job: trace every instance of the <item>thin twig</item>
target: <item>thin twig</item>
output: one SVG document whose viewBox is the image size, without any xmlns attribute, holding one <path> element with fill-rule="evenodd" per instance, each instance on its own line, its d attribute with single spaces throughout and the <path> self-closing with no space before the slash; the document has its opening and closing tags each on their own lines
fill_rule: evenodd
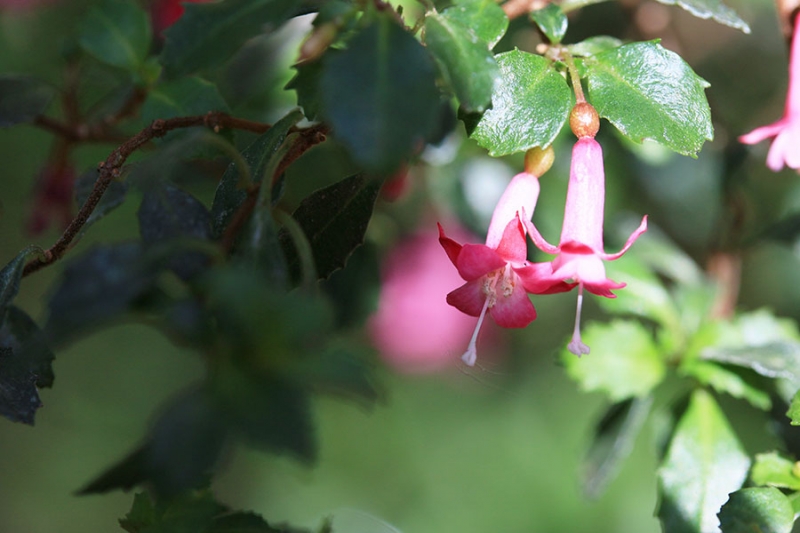
<svg viewBox="0 0 800 533">
<path fill-rule="evenodd" d="M 23 270 L 24 277 L 60 259 L 68 250 L 72 242 L 85 224 L 113 179 L 117 178 L 124 163 L 131 154 L 154 138 L 162 137 L 170 131 L 189 127 L 204 126 L 217 132 L 223 128 L 244 130 L 262 133 L 269 129 L 270 125 L 233 117 L 221 112 L 212 112 L 205 115 L 181 117 L 155 121 L 111 152 L 107 159 L 99 164 L 99 175 L 89 196 L 75 217 L 60 237 L 49 249 L 45 250 L 42 258 L 38 258 L 28 263 Z M 301 131 L 300 137 L 308 148 L 316 143 L 308 144 L 307 138 L 318 139 L 320 130 L 319 126 Z M 42 117 L 41 124 L 46 124 L 52 129 L 59 123 Z M 306 135 L 305 131 L 312 132 Z"/>
</svg>

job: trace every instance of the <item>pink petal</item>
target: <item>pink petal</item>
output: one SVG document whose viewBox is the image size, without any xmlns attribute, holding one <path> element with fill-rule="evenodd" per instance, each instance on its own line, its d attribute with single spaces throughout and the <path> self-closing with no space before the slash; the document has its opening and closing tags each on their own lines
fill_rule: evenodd
<svg viewBox="0 0 800 533">
<path fill-rule="evenodd" d="M 546 241 L 532 222 L 526 219 L 524 214 L 522 214 L 523 222 L 528 233 L 535 245 L 541 250 L 546 253 L 553 254 L 558 254 L 560 250 L 559 247 L 553 245 Z"/>
<path fill-rule="evenodd" d="M 647 228 L 647 215 L 645 215 L 642 220 L 639 226 L 629 237 L 622 249 L 618 252 L 614 254 L 607 254 L 603 253 L 599 256 L 604 260 L 615 260 L 622 256 L 638 238 L 641 234 L 645 232 Z"/>
<path fill-rule="evenodd" d="M 473 281 L 495 270 L 505 267 L 506 263 L 494 250 L 484 245 L 478 244 L 465 244 L 462 248 L 457 260 L 456 266 L 461 277 L 467 281 Z"/>
<path fill-rule="evenodd" d="M 767 157 L 766 164 L 769 169 L 775 172 L 780 171 L 784 165 L 787 153 L 791 152 L 794 147 L 791 146 L 791 137 L 787 134 L 787 130 L 784 130 L 776 136 L 771 145 Z"/>
<path fill-rule="evenodd" d="M 486 300 L 486 295 L 483 291 L 483 285 L 482 280 L 475 280 L 467 283 L 449 293 L 446 298 L 447 303 L 465 314 L 476 317 L 480 315 Z"/>
<path fill-rule="evenodd" d="M 583 137 L 577 141 L 573 148 L 570 175 L 564 217 L 560 242 L 577 241 L 599 252 L 603 250 L 603 231 L 605 188 L 605 182 L 602 147 L 592 137 Z"/>
<path fill-rule="evenodd" d="M 527 247 L 525 237 L 524 228 L 518 216 L 515 216 L 507 225 L 496 250 L 498 255 L 508 262 L 524 262 L 527 257 Z"/>
<path fill-rule="evenodd" d="M 599 296 L 610 298 L 616 298 L 616 295 L 609 291 L 625 288 L 626 283 L 618 283 L 606 278 L 604 280 L 597 282 L 584 282 L 583 285 L 588 291 Z"/>
<path fill-rule="evenodd" d="M 496 206 L 487 232 L 486 245 L 492 248 L 498 248 L 509 223 L 516 218 L 519 211 L 524 210 L 527 214 L 532 215 L 538 199 L 540 188 L 538 178 L 530 173 L 522 172 L 514 177 L 509 183 Z"/>
<path fill-rule="evenodd" d="M 457 265 L 457 259 L 462 247 L 461 245 L 446 236 L 442 227 L 438 222 L 437 225 L 439 232 L 439 241 L 453 265 Z"/>
<path fill-rule="evenodd" d="M 781 120 L 765 126 L 757 128 L 749 133 L 742 135 L 738 138 L 739 142 L 746 144 L 756 144 L 768 138 L 774 137 L 783 130 L 785 123 L 785 119 L 781 119 Z"/>
<path fill-rule="evenodd" d="M 494 306 L 490 308 L 489 312 L 492 317 L 499 326 L 509 328 L 520 328 L 525 327 L 536 318 L 536 311 L 521 284 L 517 283 L 509 296 L 504 296 L 502 292 L 498 292 L 496 301 Z"/>
<path fill-rule="evenodd" d="M 521 281 L 525 290 L 532 294 L 551 294 L 570 291 L 577 283 L 566 283 L 559 277 L 554 274 L 551 262 L 542 262 L 540 263 L 532 263 L 525 266 L 513 269 Z"/>
</svg>

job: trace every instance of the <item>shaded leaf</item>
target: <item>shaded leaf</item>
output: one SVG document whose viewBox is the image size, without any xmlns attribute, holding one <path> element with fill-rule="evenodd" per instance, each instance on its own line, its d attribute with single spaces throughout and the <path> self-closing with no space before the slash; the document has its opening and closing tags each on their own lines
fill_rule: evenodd
<svg viewBox="0 0 800 533">
<path fill-rule="evenodd" d="M 635 396 L 645 396 L 663 379 L 666 368 L 651 335 L 642 324 L 632 321 L 615 320 L 608 324 L 592 323 L 583 334 L 583 341 L 592 348 L 592 354 L 578 358 L 565 350 L 563 358 L 569 375 L 579 383 L 582 391 L 601 391 L 607 394 L 612 401 L 619 401 Z"/>
<path fill-rule="evenodd" d="M 100 4 L 92 8 L 84 18 L 79 29 L 79 43 L 84 50 L 103 63 L 135 72 L 141 67 L 149 51 L 152 37 L 148 14 L 135 3 L 119 0 L 105 0 Z"/>
<path fill-rule="evenodd" d="M 648 396 L 643 398 L 634 398 L 612 405 L 606 412 L 596 428 L 594 438 L 583 462 L 582 475 L 582 483 L 585 494 L 591 498 L 597 498 L 603 493 L 607 485 L 616 475 L 622 462 L 632 451 L 634 443 L 650 412 L 652 404 L 652 397 Z"/>
<path fill-rule="evenodd" d="M 194 4 L 187 4 L 185 12 L 177 22 L 164 33 L 166 41 L 160 57 L 166 76 L 176 78 L 182 75 L 217 66 L 233 55 L 247 40 L 259 34 L 276 28 L 288 19 L 294 11 L 295 4 L 294 0 L 226 0 L 225 2 Z"/>
<path fill-rule="evenodd" d="M 708 103 L 704 91 L 709 84 L 693 72 L 680 56 L 662 47 L 655 41 L 629 44 L 586 58 L 589 98 L 601 117 L 606 118 L 628 138 L 638 143 L 646 139 L 656 141 L 679 153 L 695 157 L 705 141 L 713 139 L 713 130 Z"/>
<path fill-rule="evenodd" d="M 550 42 L 555 44 L 560 43 L 566 32 L 568 25 L 568 21 L 565 14 L 558 5 L 550 3 L 544 8 L 531 12 L 531 18 L 548 38 Z"/>
<path fill-rule="evenodd" d="M 268 524 L 264 518 L 257 514 L 250 512 L 236 512 L 215 518 L 208 533 L 290 533 L 294 532 L 301 533 L 301 530 L 291 530 L 284 528 L 275 528 Z"/>
<path fill-rule="evenodd" d="M 745 488 L 732 493 L 727 501 L 718 513 L 722 533 L 791 533 L 794 520 L 794 512 L 791 504 L 786 496 L 781 491 L 771 488 Z"/>
<path fill-rule="evenodd" d="M 93 224 L 124 203 L 128 188 L 127 182 L 114 180 L 109 185 L 96 206 L 81 229 L 81 235 Z M 74 186 L 76 203 L 81 206 L 85 203 L 91 193 L 95 183 L 99 175 L 99 171 L 95 168 L 88 171 L 79 176 L 76 181 Z"/>
<path fill-rule="evenodd" d="M 209 212 L 201 202 L 188 193 L 168 183 L 164 183 L 159 187 L 153 187 L 146 191 L 137 214 L 142 242 L 148 247 L 162 243 L 176 242 L 181 239 L 189 239 L 209 240 L 211 236 L 211 220 Z M 209 266 L 209 259 L 206 254 L 199 252 L 185 251 L 172 253 L 168 265 L 183 279 L 189 279 Z"/>
<path fill-rule="evenodd" d="M 716 532 L 718 525 L 717 513 L 730 493 L 740 488 L 746 477 L 750 461 L 718 405 L 708 392 L 699 389 L 693 392 L 688 407 L 678 422 L 659 472 L 659 486 L 661 498 L 658 513 L 663 529 L 672 533 Z"/>
<path fill-rule="evenodd" d="M 228 112 L 229 108 L 216 86 L 210 82 L 198 77 L 191 76 L 168 82 L 159 85 L 150 91 L 147 98 L 143 104 L 140 112 L 143 122 L 149 123 L 156 119 L 165 119 L 182 116 L 195 115 L 201 115 L 213 111 L 219 111 Z"/>
<path fill-rule="evenodd" d="M 566 121 L 573 102 L 572 93 L 563 77 L 555 70 L 547 59 L 537 55 L 517 50 L 495 56 L 501 71 L 501 81 L 495 84 L 492 96 L 492 108 L 486 111 L 471 133 L 472 137 L 493 156 L 501 156 L 524 151 L 537 146 L 546 147 L 552 143 Z"/>
<path fill-rule="evenodd" d="M 31 123 L 46 110 L 55 93 L 55 89 L 45 83 L 25 75 L 11 75 L 5 74 L 0 76 L 0 129 L 24 123 Z"/>
<path fill-rule="evenodd" d="M 323 70 L 321 61 L 312 61 L 294 65 L 297 74 L 285 85 L 285 90 L 295 90 L 297 97 L 297 103 L 303 110 L 304 116 L 310 120 L 317 120 L 321 115 L 321 106 L 319 88 Z M 337 53 L 334 49 L 326 52 L 329 57 Z"/>
<path fill-rule="evenodd" d="M 315 391 L 335 394 L 359 401 L 366 407 L 371 407 L 378 398 L 378 392 L 376 388 L 372 365 L 368 364 L 366 358 L 361 354 L 354 353 L 344 347 L 336 346 L 325 350 L 318 356 L 312 356 L 300 362 L 297 366 L 298 381 L 306 384 Z"/>
<path fill-rule="evenodd" d="M 49 315 L 45 330 L 54 339 L 64 339 L 117 318 L 127 312 L 133 305 L 152 285 L 156 273 L 144 264 L 142 247 L 137 243 L 121 243 L 112 245 L 94 247 L 81 256 L 69 262 L 63 272 L 61 280 L 49 300 Z"/>
<path fill-rule="evenodd" d="M 494 47 L 505 34 L 509 23 L 508 18 L 502 8 L 493 0 L 459 0 L 455 5 L 445 9 L 442 13 L 449 20 L 471 29 L 480 40 L 488 44 L 490 49 Z"/>
<path fill-rule="evenodd" d="M 499 80 L 500 70 L 493 56 L 486 46 L 470 29 L 450 19 L 444 14 L 433 13 L 425 18 L 425 42 L 428 48 L 439 61 L 463 109 L 467 112 L 482 112 L 490 105 L 494 84 Z"/>
<path fill-rule="evenodd" d="M 751 31 L 748 24 L 738 16 L 734 10 L 724 4 L 719 0 L 657 0 L 658 2 L 668 5 L 677 5 L 689 12 L 693 15 L 702 19 L 706 19 L 711 18 L 717 22 L 722 24 L 742 31 L 748 35 Z"/>
<path fill-rule="evenodd" d="M 751 471 L 750 476 L 752 482 L 757 485 L 769 486 L 794 490 L 800 490 L 800 478 L 795 474 L 798 464 L 781 456 L 776 452 L 756 454 L 754 464 Z"/>
<path fill-rule="evenodd" d="M 148 494 L 141 492 L 134 495 L 134 501 L 130 511 L 126 514 L 125 518 L 119 520 L 120 526 L 129 533 L 142 533 L 144 529 L 155 523 L 157 516 L 155 506 Z"/>
<path fill-rule="evenodd" d="M 719 393 L 726 393 L 736 398 L 744 399 L 758 409 L 769 410 L 772 404 L 769 393 L 748 381 L 746 377 L 728 368 L 710 362 L 694 360 L 696 361 L 688 361 L 680 367 L 681 372 L 696 378 L 699 382 L 710 386 Z"/>
<path fill-rule="evenodd" d="M 253 184 L 262 183 L 266 169 L 275 166 L 273 158 L 283 144 L 290 130 L 303 116 L 298 110 L 294 110 L 278 121 L 265 133 L 252 142 L 242 153 L 242 157 L 248 166 L 250 179 Z M 234 215 L 247 197 L 247 192 L 244 187 L 249 184 L 243 183 L 242 172 L 234 160 L 229 165 L 222 177 L 216 191 L 211 210 L 211 216 L 214 236 L 218 238 L 222 235 Z"/>
<path fill-rule="evenodd" d="M 16 297 L 19 291 L 21 279 L 24 267 L 29 257 L 34 254 L 41 253 L 41 249 L 37 246 L 31 245 L 19 252 L 0 272 L 0 324 L 2 324 L 6 311 Z"/>
<path fill-rule="evenodd" d="M 435 65 L 425 48 L 412 36 L 398 25 L 389 14 L 380 14 L 375 21 L 349 41 L 347 50 L 324 57 L 321 85 L 324 113 L 331 124 L 335 134 L 347 147 L 357 162 L 370 172 L 387 175 L 394 171 L 407 159 L 420 150 L 433 134 L 438 124 L 439 94 L 435 81 Z"/>
<path fill-rule="evenodd" d="M 317 272 L 319 278 L 326 278 L 337 269 L 344 267 L 347 259 L 354 249 L 362 243 L 381 184 L 375 180 L 367 180 L 361 175 L 355 175 L 313 193 L 304 200 L 292 215 L 304 231 L 312 249 Z M 293 247 L 289 246 L 288 235 L 282 238 L 289 268 L 293 272 L 299 272 L 299 259 Z"/>
</svg>

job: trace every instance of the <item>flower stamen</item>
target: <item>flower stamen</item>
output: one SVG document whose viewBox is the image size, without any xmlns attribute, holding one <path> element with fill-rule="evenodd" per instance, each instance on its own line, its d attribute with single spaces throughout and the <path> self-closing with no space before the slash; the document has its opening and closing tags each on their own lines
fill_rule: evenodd
<svg viewBox="0 0 800 533">
<path fill-rule="evenodd" d="M 583 284 L 580 284 L 578 288 L 578 294 L 575 323 L 571 342 L 567 346 L 568 350 L 579 357 L 584 354 L 590 354 L 590 347 L 583 343 L 581 339 L 580 328 L 580 321 L 582 308 L 583 294 Z"/>
<path fill-rule="evenodd" d="M 467 366 L 474 366 L 477 358 L 477 354 L 476 347 L 478 335 L 485 317 L 487 311 L 489 307 L 489 298 L 487 297 L 477 322 L 476 327 L 473 333 L 466 352 L 462 355 L 462 359 Z"/>
</svg>

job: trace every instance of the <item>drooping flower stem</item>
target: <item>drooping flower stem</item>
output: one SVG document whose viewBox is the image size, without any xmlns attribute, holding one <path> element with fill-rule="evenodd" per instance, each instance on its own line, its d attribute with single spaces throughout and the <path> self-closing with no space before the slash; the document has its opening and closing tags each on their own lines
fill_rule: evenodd
<svg viewBox="0 0 800 533">
<path fill-rule="evenodd" d="M 578 72 L 571 54 L 566 48 L 561 48 L 561 55 L 567 67 L 569 73 L 576 99 L 576 103 L 580 104 L 586 102 Z"/>
</svg>

